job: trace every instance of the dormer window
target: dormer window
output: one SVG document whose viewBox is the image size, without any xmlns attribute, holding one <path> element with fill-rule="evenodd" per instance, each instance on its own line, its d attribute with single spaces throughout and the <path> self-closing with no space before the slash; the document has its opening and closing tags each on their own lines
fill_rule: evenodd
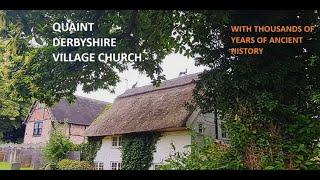
<svg viewBox="0 0 320 180">
<path fill-rule="evenodd" d="M 122 137 L 120 136 L 113 136 L 112 139 L 112 147 L 121 147 L 122 145 Z"/>
</svg>

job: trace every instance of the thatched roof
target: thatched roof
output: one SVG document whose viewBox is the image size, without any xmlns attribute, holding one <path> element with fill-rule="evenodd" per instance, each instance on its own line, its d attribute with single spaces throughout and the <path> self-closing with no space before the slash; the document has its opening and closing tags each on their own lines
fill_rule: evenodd
<svg viewBox="0 0 320 180">
<path fill-rule="evenodd" d="M 66 118 L 68 121 L 68 123 L 72 124 L 85 125 L 87 126 L 91 124 L 96 117 L 100 114 L 107 104 L 111 104 L 106 102 L 88 98 L 77 96 L 77 97 L 74 103 L 70 104 L 64 99 L 63 99 L 58 103 L 54 105 L 51 109 L 52 114 L 57 121 L 63 122 Z"/>
<path fill-rule="evenodd" d="M 83 97 L 79 96 L 76 96 L 76 99 L 74 103 L 70 104 L 67 100 L 63 99 L 62 99 L 57 103 L 50 108 L 51 110 L 52 115 L 55 120 L 59 122 L 67 122 L 71 124 L 73 124 L 89 126 L 94 120 L 103 110 L 109 103 L 102 101 L 97 100 Z M 37 104 L 38 103 L 34 103 L 29 114 L 30 115 Z M 28 115 L 25 121 L 27 121 L 29 116 Z"/>
<path fill-rule="evenodd" d="M 186 108 L 185 104 L 192 99 L 192 92 L 195 85 L 194 81 L 198 76 L 198 74 L 193 74 L 166 81 L 159 86 L 161 87 L 155 87 L 151 85 L 130 89 L 121 95 L 117 97 L 110 110 L 103 112 L 87 129 L 85 133 L 88 137 L 124 134 L 136 132 L 155 131 L 159 131 L 167 129 L 185 127 L 187 119 L 188 119 L 191 113 Z"/>
</svg>

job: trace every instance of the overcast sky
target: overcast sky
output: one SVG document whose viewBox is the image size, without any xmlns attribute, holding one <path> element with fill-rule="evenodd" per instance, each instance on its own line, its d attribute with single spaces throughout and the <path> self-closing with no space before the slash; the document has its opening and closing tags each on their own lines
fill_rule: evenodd
<svg viewBox="0 0 320 180">
<path fill-rule="evenodd" d="M 132 87 L 132 85 L 138 82 L 137 87 L 151 84 L 151 80 L 145 74 L 141 74 L 136 70 L 130 69 L 120 74 L 121 82 L 117 84 L 115 89 L 115 93 L 111 93 L 105 90 L 99 90 L 94 92 L 88 93 L 84 93 L 81 89 L 81 87 L 78 88 L 75 94 L 77 95 L 109 102 L 113 102 L 116 97 Z M 165 58 L 162 64 L 163 72 L 166 76 L 166 79 L 170 79 L 177 78 L 180 72 L 184 72 L 187 68 L 187 74 L 190 74 L 203 71 L 206 68 L 194 65 L 194 60 L 178 54 L 171 54 Z"/>
</svg>

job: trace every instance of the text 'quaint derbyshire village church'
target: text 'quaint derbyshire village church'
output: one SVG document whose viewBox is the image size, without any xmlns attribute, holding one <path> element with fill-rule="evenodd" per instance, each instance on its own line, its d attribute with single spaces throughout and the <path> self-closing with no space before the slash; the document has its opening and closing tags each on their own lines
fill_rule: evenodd
<svg viewBox="0 0 320 180">
<path fill-rule="evenodd" d="M 159 132 L 162 134 L 156 144 L 156 150 L 153 155 L 153 160 L 152 165 L 149 169 L 157 169 L 160 165 L 164 164 L 166 159 L 174 152 L 189 152 L 192 139 L 191 135 L 193 130 L 199 137 L 210 136 L 215 139 L 223 141 L 227 140 L 227 135 L 223 130 L 222 122 L 217 115 L 213 113 L 203 114 L 198 110 L 191 112 L 186 108 L 186 103 L 192 101 L 192 94 L 198 74 L 192 74 L 165 81 L 158 87 L 150 85 L 129 89 L 117 97 L 110 108 L 109 103 L 78 96 L 74 104 L 69 104 L 66 100 L 62 100 L 54 106 L 49 108 L 39 102 L 35 102 L 32 106 L 29 113 L 24 122 L 26 126 L 24 141 L 25 144 L 44 144 L 49 141 L 51 130 L 59 128 L 74 144 L 79 144 L 87 141 L 87 138 L 102 138 L 102 144 L 94 160 L 96 165 L 96 169 L 105 170 L 117 170 L 121 169 L 121 147 L 122 135 L 131 133 L 148 132 Z"/>
</svg>

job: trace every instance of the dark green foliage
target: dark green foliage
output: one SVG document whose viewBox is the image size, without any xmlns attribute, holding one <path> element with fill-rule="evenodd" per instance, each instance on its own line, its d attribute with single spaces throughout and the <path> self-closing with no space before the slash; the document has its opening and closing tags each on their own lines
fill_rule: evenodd
<svg viewBox="0 0 320 180">
<path fill-rule="evenodd" d="M 138 133 L 128 134 L 123 136 L 123 141 L 121 149 L 122 157 L 122 169 L 125 170 L 147 170 L 150 168 L 153 158 L 153 153 L 155 152 L 156 148 L 155 146 L 160 136 L 160 133 L 156 132 L 141 132 L 143 133 Z"/>
<path fill-rule="evenodd" d="M 11 120 L 7 118 L 0 118 L 0 134 L 1 140 L 5 142 L 18 143 L 22 143 L 23 141 L 25 130 L 25 125 L 21 124 L 22 122 L 19 120 Z"/>
<path fill-rule="evenodd" d="M 23 97 L 33 97 L 50 105 L 64 97 L 71 101 L 75 100 L 74 93 L 78 85 L 82 85 L 84 92 L 94 91 L 98 89 L 104 89 L 114 92 L 114 86 L 120 81 L 118 73 L 127 70 L 130 66 L 135 69 L 145 73 L 151 79 L 153 83 L 158 84 L 164 77 L 160 64 L 166 55 L 170 54 L 173 50 L 174 46 L 174 38 L 170 36 L 173 28 L 174 28 L 173 11 L 140 11 L 136 10 L 114 11 L 16 11 L 1 11 L 0 16 L 0 34 L 3 39 L 0 42 L 5 45 L 4 51 L 4 55 L 0 55 L 0 62 L 7 65 L 1 65 L 0 71 L 5 72 L 4 77 L 6 82 L 11 82 L 14 87 L 20 87 L 14 90 Z M 85 52 L 100 53 L 142 53 L 143 62 L 135 62 L 133 63 L 124 61 L 103 63 L 98 61 L 94 63 L 84 63 L 78 62 L 74 63 L 56 62 L 53 60 L 52 53 L 58 52 L 71 53 L 81 53 Z M 84 47 L 53 47 L 52 40 L 55 37 L 112 37 L 117 38 L 117 46 L 111 48 L 105 47 L 101 48 L 97 47 L 92 48 Z M 68 20 L 75 22 L 91 22 L 95 23 L 93 32 L 76 32 L 72 34 L 68 32 L 53 32 L 52 27 L 54 22 L 62 23 Z M 27 46 L 28 42 L 33 37 L 37 38 L 40 45 L 43 43 L 41 39 L 42 37 L 48 45 L 41 48 L 34 48 Z M 35 32 L 31 32 L 31 26 Z M 114 28 L 119 26 L 119 30 Z"/>
<path fill-rule="evenodd" d="M 229 156 L 229 168 L 236 169 L 240 168 L 257 169 L 310 169 L 319 168 L 318 157 L 319 148 L 317 144 L 320 136 L 319 105 L 320 74 L 319 45 L 319 27 L 312 33 L 302 33 L 298 35 L 304 36 L 304 43 L 300 45 L 274 45 L 266 47 L 262 56 L 241 56 L 232 61 L 231 54 L 225 51 L 231 46 L 229 29 L 231 25 L 238 24 L 261 25 L 288 25 L 297 24 L 302 25 L 319 24 L 318 13 L 313 11 L 230 11 L 230 22 L 225 24 L 225 27 L 211 26 L 203 23 L 203 27 L 223 32 L 220 37 L 228 37 L 225 39 L 221 38 L 224 46 L 217 48 L 217 51 L 208 49 L 204 44 L 198 49 L 193 49 L 204 58 L 202 64 L 212 68 L 201 75 L 194 95 L 198 106 L 206 112 L 217 109 L 219 113 L 224 114 L 224 118 L 231 141 L 231 146 Z M 289 36 L 285 33 L 277 33 L 276 36 Z M 307 52 L 302 52 L 304 47 Z"/>
<path fill-rule="evenodd" d="M 97 140 L 89 139 L 88 142 L 80 144 L 81 145 L 76 145 L 76 148 L 73 149 L 76 151 L 80 151 L 81 153 L 81 160 L 86 161 L 92 163 L 93 163 L 94 159 L 96 156 L 97 152 L 101 147 L 102 143 L 101 139 Z"/>
</svg>

